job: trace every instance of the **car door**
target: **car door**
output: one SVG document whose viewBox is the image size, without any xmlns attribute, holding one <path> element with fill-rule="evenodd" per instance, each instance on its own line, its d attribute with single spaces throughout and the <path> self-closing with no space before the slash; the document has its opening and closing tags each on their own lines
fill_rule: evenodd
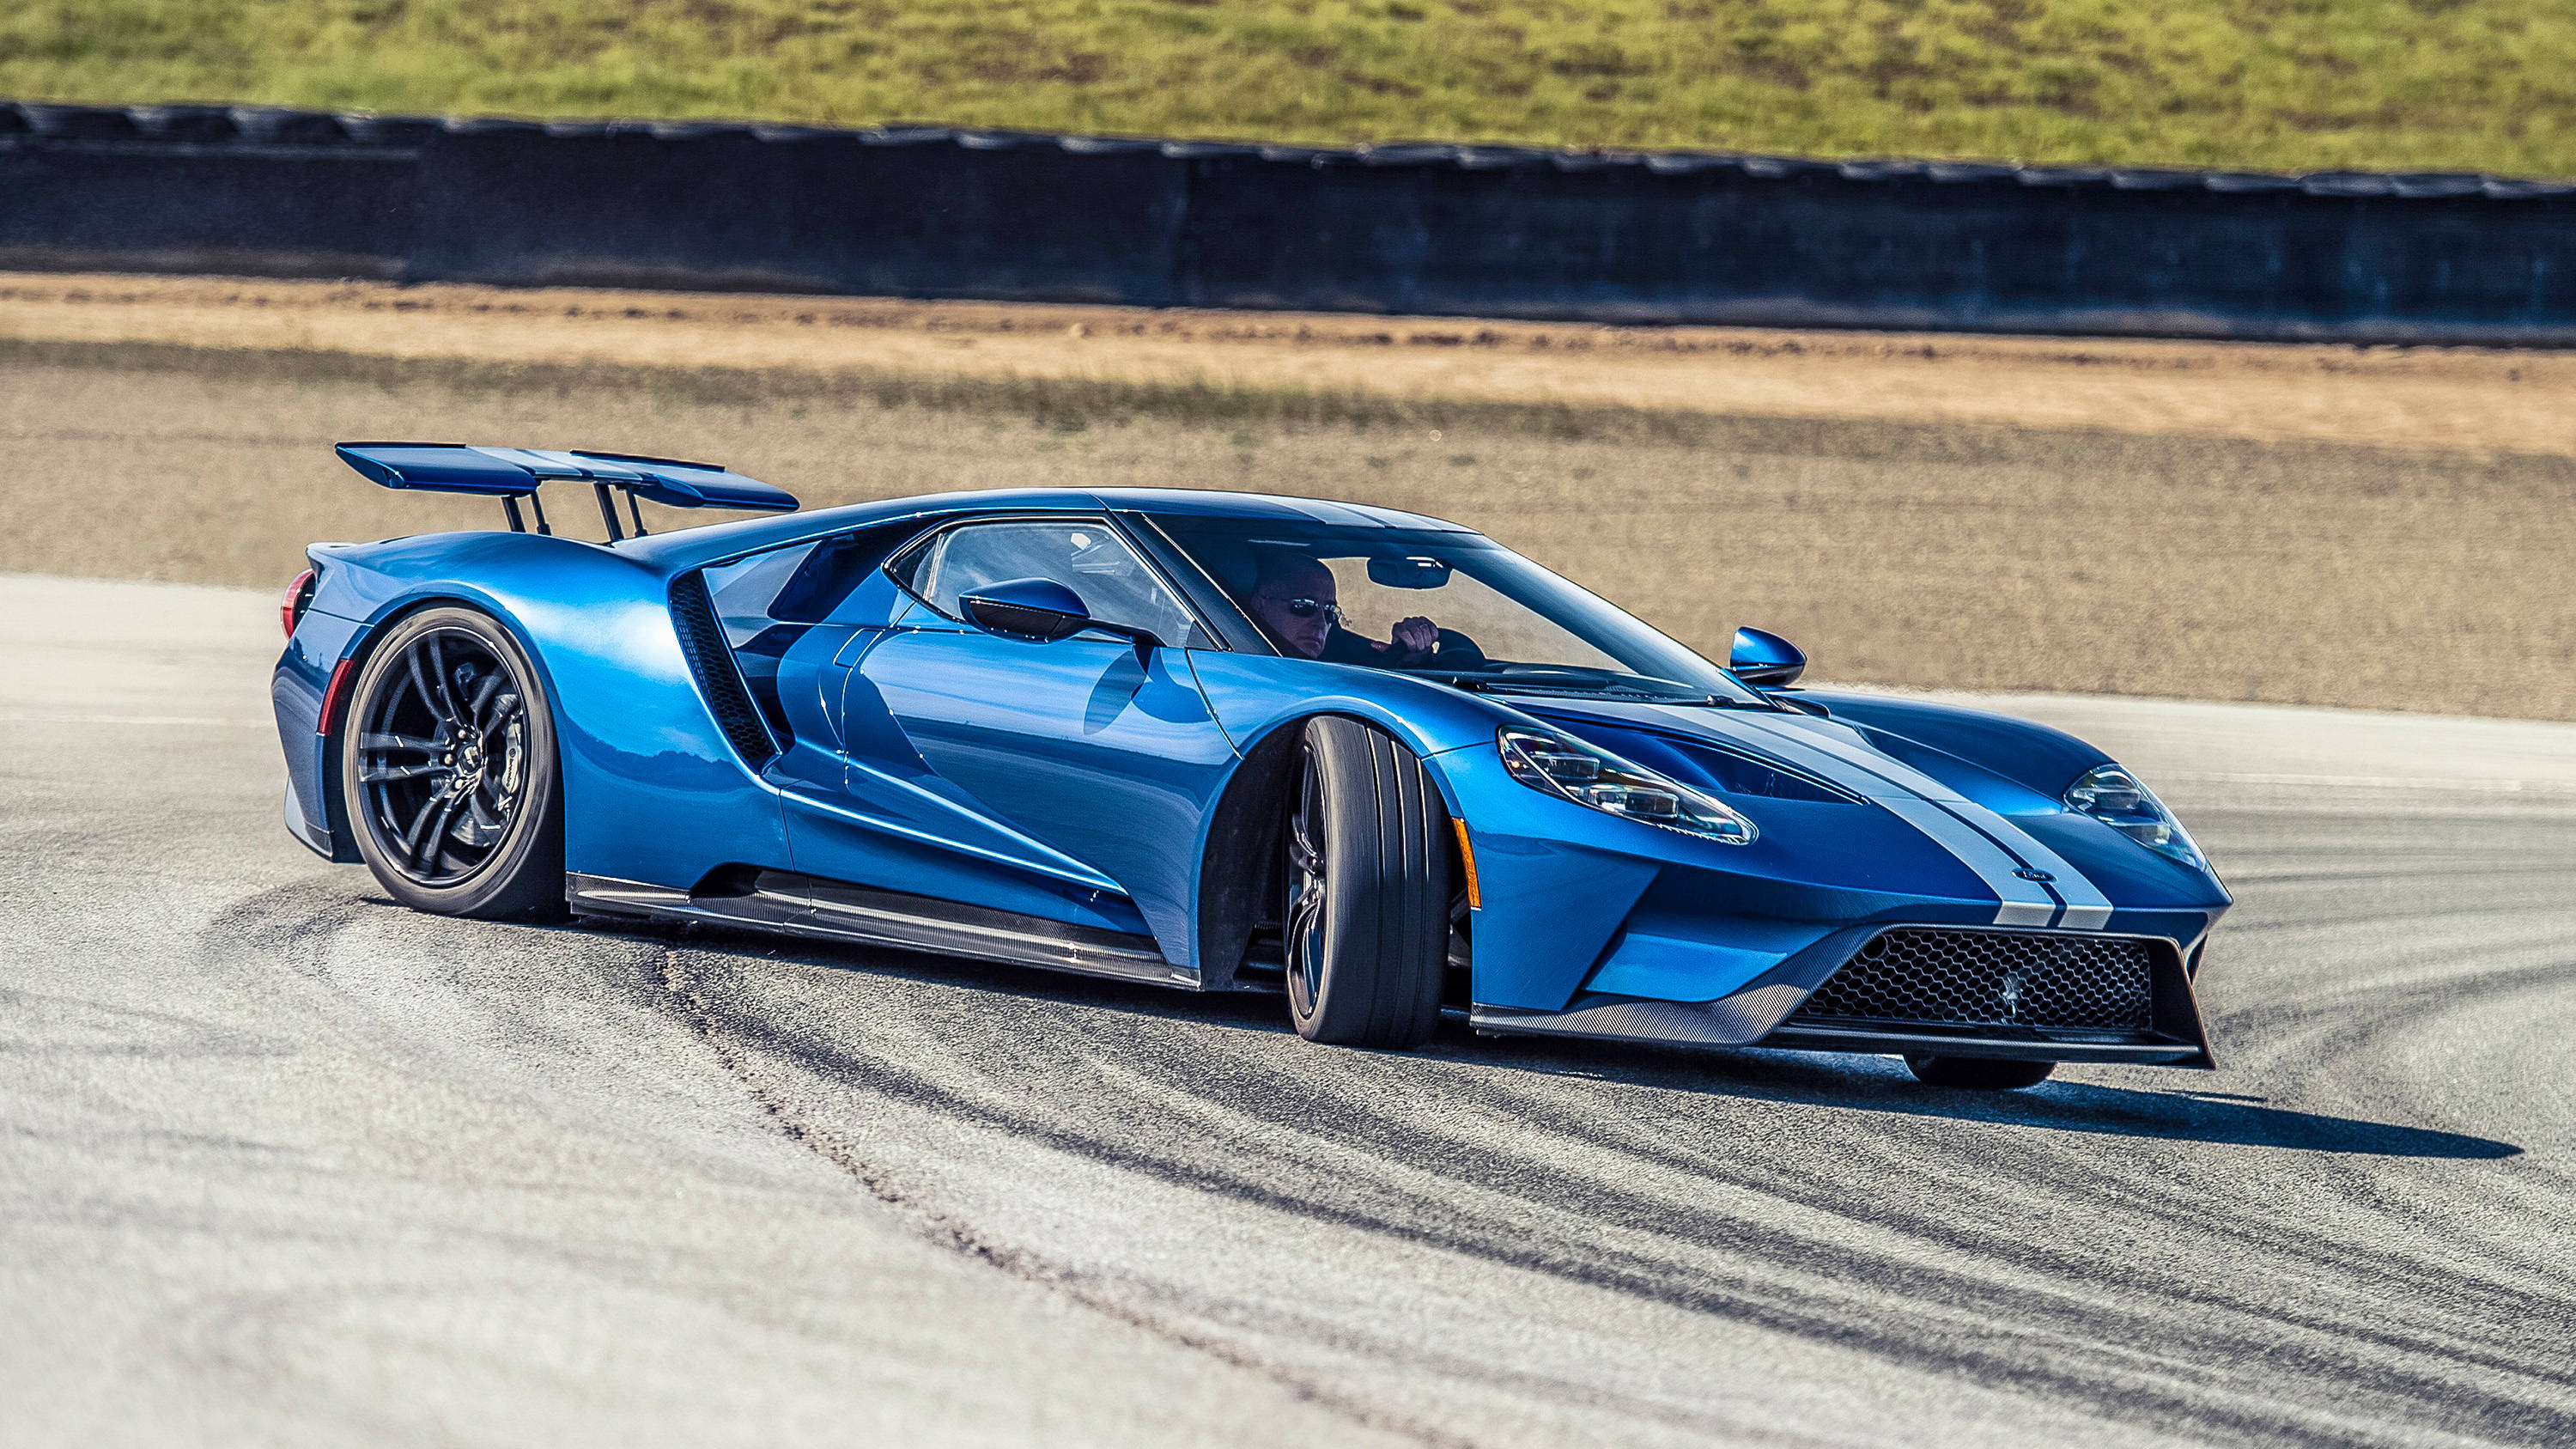
<svg viewBox="0 0 2576 1449">
<path fill-rule="evenodd" d="M 825 829 L 818 819 L 790 827 L 799 870 L 891 889 L 922 890 L 927 879 L 948 899 L 1155 937 L 1167 962 L 1188 968 L 1195 952 L 1190 928 L 1200 825 L 1236 759 L 1181 650 L 1206 640 L 1185 603 L 1104 516 L 978 518 L 937 531 L 895 557 L 886 572 L 914 601 L 909 611 L 854 649 L 837 729 L 847 757 L 848 814 L 910 829 Z M 958 596 L 978 585 L 1036 576 L 1073 588 L 1093 618 L 1152 632 L 1163 648 L 1096 630 L 1044 644 L 988 634 L 964 622 Z"/>
</svg>

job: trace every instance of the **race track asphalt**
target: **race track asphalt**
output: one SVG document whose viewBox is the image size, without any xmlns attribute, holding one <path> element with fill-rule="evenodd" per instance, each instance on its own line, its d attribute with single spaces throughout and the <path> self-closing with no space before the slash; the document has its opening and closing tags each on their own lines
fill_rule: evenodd
<svg viewBox="0 0 2576 1449">
<path fill-rule="evenodd" d="M 2081 730 L 2127 760 L 2184 812 L 2239 897 L 2201 976 L 2222 1068 L 2213 1074 L 2071 1067 L 2037 1091 L 1988 1097 L 1919 1087 L 1890 1059 L 1484 1041 L 1455 1023 L 1420 1054 L 1364 1054 L 1303 1044 L 1270 998 L 1203 998 L 1010 969 L 690 930 L 542 928 L 433 919 L 390 906 L 365 871 L 312 858 L 278 826 L 282 766 L 266 699 L 275 603 L 261 593 L 0 575 L 0 1436 L 12 1445 L 1038 1443 L 2569 1444 L 2576 1426 L 2576 726 L 2056 696 L 1989 701 Z"/>
</svg>

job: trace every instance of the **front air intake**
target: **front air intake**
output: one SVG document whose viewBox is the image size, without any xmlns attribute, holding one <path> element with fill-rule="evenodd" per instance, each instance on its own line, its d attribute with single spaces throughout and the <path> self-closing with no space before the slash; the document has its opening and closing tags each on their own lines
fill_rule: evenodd
<svg viewBox="0 0 2576 1449">
<path fill-rule="evenodd" d="M 780 752 L 741 678 L 700 572 L 689 572 L 674 580 L 670 595 L 671 611 L 681 648 L 710 711 L 729 743 L 755 771 Z"/>
<path fill-rule="evenodd" d="M 2146 941 L 2085 933 L 1899 927 L 1873 938 L 1805 1001 L 1792 1022 L 1866 1021 L 2143 1032 L 2151 1026 L 2151 955 Z"/>
</svg>

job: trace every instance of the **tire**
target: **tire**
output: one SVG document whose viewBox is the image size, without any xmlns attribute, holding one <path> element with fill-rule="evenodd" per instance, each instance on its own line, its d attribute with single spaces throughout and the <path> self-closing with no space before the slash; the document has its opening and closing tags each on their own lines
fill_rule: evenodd
<svg viewBox="0 0 2576 1449">
<path fill-rule="evenodd" d="M 1288 823 L 1285 951 L 1291 1021 L 1309 1041 L 1400 1050 L 1427 1042 L 1438 1025 L 1449 930 L 1449 815 L 1420 759 L 1384 734 L 1348 718 L 1320 717 L 1305 726 L 1302 768 Z"/>
<path fill-rule="evenodd" d="M 562 791 L 550 708 L 528 655 L 488 614 L 447 606 L 410 615 L 393 625 L 362 666 L 340 731 L 339 780 L 357 850 L 392 898 L 424 913 L 492 919 L 560 919 L 565 915 Z"/>
<path fill-rule="evenodd" d="M 1924 1055 L 1909 1055 L 1904 1058 L 1909 1069 L 1919 1081 L 1933 1086 L 1990 1091 L 2012 1090 L 2034 1086 L 2050 1077 L 2056 1066 L 2054 1062 Z"/>
</svg>

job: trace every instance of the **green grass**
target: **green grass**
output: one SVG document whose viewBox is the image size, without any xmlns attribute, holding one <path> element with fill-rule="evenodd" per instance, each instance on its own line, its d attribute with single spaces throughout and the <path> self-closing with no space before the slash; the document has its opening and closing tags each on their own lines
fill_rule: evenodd
<svg viewBox="0 0 2576 1449">
<path fill-rule="evenodd" d="M 2576 5 L 2567 0 L 1360 0 L 95 0 L 13 0 L 0 7 L 0 96 L 91 102 L 219 100 L 394 111 L 492 111 L 551 116 L 729 116 L 846 124 L 894 121 L 1343 142 L 1396 138 L 1469 139 L 1572 145 L 1990 157 L 2057 163 L 2185 164 L 2292 170 L 2354 166 L 2576 176 Z"/>
</svg>

